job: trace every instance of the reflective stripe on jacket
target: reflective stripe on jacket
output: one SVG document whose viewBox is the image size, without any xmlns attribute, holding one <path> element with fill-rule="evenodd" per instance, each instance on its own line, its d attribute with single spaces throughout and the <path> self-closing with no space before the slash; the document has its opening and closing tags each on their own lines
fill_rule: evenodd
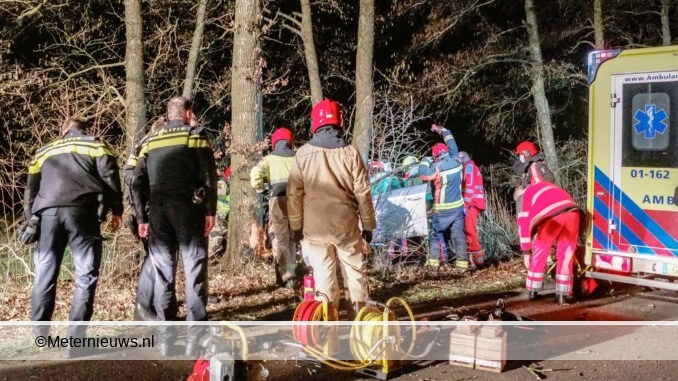
<svg viewBox="0 0 678 381">
<path fill-rule="evenodd" d="M 462 185 L 464 202 L 465 208 L 468 209 L 472 206 L 480 210 L 486 210 L 486 203 L 483 186 L 483 179 L 479 168 L 475 164 L 473 160 L 468 160 L 463 165 L 463 181 Z"/>
<path fill-rule="evenodd" d="M 137 217 L 141 222 L 148 222 L 147 212 L 144 207 L 150 198 L 159 197 L 185 197 L 190 200 L 195 190 L 202 187 L 204 191 L 204 199 L 202 203 L 206 215 L 212 216 L 216 215 L 217 183 L 216 165 L 210 143 L 202 128 L 184 125 L 182 120 L 172 120 L 166 126 L 151 134 L 148 140 L 141 147 L 134 172 L 132 184 L 132 195 Z"/>
<path fill-rule="evenodd" d="M 532 237 L 539 225 L 547 219 L 554 216 L 569 210 L 575 210 L 577 206 L 573 198 L 564 190 L 549 182 L 543 181 L 528 186 L 523 193 L 522 200 L 521 209 L 518 214 L 517 219 L 520 240 L 521 250 L 525 251 L 531 249 Z"/>
<path fill-rule="evenodd" d="M 450 152 L 443 155 L 435 162 L 431 164 L 424 161 L 419 167 L 419 175 L 421 180 L 426 181 L 432 181 L 434 189 L 433 194 L 434 201 L 433 208 L 433 212 L 452 210 L 463 207 L 464 203 L 461 192 L 462 174 L 462 165 L 454 159 L 458 154 L 458 149 L 455 141 L 451 133 L 447 129 L 443 133 L 443 137 Z"/>
<path fill-rule="evenodd" d="M 67 132 L 65 136 L 39 149 L 29 165 L 27 184 L 24 197 L 24 212 L 27 217 L 44 209 L 61 206 L 86 206 L 97 207 L 99 202 L 99 195 L 103 195 L 103 203 L 114 215 L 121 216 L 123 211 L 122 195 L 119 171 L 116 157 L 105 143 L 93 136 L 87 135 L 77 128 L 73 128 Z"/>
<path fill-rule="evenodd" d="M 271 197 L 286 196 L 286 189 L 291 167 L 294 160 L 294 156 L 290 156 L 284 157 L 273 154 L 269 154 L 262 159 L 250 172 L 250 183 L 253 188 L 260 192 L 264 190 L 266 183 L 270 184 L 271 188 Z"/>
</svg>

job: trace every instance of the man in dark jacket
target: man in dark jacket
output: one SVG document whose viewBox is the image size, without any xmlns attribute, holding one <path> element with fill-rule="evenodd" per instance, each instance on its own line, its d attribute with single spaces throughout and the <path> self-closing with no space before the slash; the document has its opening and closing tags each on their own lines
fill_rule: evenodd
<svg viewBox="0 0 678 381">
<path fill-rule="evenodd" d="M 216 167 L 210 143 L 203 129 L 199 127 L 190 107 L 190 102 L 185 97 L 175 97 L 169 101 L 167 110 L 168 124 L 153 134 L 141 148 L 132 183 L 132 195 L 136 216 L 139 221 L 139 237 L 148 237 L 150 255 L 155 268 L 154 308 L 159 320 L 174 320 L 178 310 L 175 298 L 175 280 L 177 264 L 177 251 L 181 251 L 186 281 L 186 293 L 187 321 L 202 321 L 207 319 L 206 307 L 207 297 L 207 238 L 215 222 L 217 193 L 216 186 Z M 165 356 L 169 355 L 177 335 L 176 328 L 169 326 L 161 326 L 159 335 L 160 353 Z M 186 354 L 193 356 L 197 351 L 197 342 L 204 329 L 200 326 L 194 326 L 189 329 L 186 341 Z"/>
<path fill-rule="evenodd" d="M 156 320 L 155 309 L 153 303 L 155 271 L 153 267 L 152 261 L 149 256 L 148 243 L 148 239 L 139 237 L 138 232 L 138 221 L 134 212 L 131 212 L 128 223 L 131 232 L 135 238 L 141 241 L 144 250 L 145 256 L 142 264 L 138 282 L 134 315 L 134 320 Z M 157 131 L 167 124 L 166 117 L 159 117 L 152 125 L 150 131 L 135 144 L 129 157 L 123 168 L 124 172 L 124 181 L 128 191 L 128 202 L 132 210 L 135 210 L 131 192 L 134 170 L 137 164 L 138 156 L 142 147 L 148 140 L 151 134 Z"/>
<path fill-rule="evenodd" d="M 66 246 L 70 246 L 75 270 L 73 300 L 68 321 L 89 321 L 93 313 L 93 306 L 102 254 L 102 238 L 100 232 L 100 222 L 107 218 L 107 211 L 111 210 L 110 225 L 113 230 L 120 228 L 123 209 L 119 171 L 116 157 L 105 143 L 98 138 L 84 133 L 82 129 L 83 121 L 69 118 L 64 124 L 61 138 L 39 149 L 28 167 L 28 177 L 24 200 L 24 211 L 27 218 L 33 215 L 40 216 L 40 230 L 38 244 L 34 253 L 35 274 L 31 304 L 31 321 L 49 321 L 54 311 L 57 281 Z M 84 336 L 86 326 L 74 326 L 69 328 L 69 336 Z M 39 336 L 48 334 L 49 326 L 34 327 L 34 333 Z"/>
</svg>

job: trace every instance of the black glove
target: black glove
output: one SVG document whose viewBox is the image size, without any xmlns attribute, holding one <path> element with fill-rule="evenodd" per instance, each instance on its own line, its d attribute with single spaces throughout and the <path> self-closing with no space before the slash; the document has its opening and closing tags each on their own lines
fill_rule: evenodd
<svg viewBox="0 0 678 381">
<path fill-rule="evenodd" d="M 373 231 L 363 230 L 361 234 L 363 238 L 368 244 L 371 243 L 373 237 L 372 232 Z"/>
<path fill-rule="evenodd" d="M 303 238 L 303 230 L 301 229 L 297 230 L 292 230 L 291 235 L 291 240 L 294 242 L 300 242 Z"/>
</svg>

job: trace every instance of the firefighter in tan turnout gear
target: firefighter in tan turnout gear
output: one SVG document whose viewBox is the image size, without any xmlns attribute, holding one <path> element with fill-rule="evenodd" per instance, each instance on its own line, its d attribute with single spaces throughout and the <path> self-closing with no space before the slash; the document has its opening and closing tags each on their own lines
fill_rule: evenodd
<svg viewBox="0 0 678 381">
<path fill-rule="evenodd" d="M 272 133 L 271 142 L 272 152 L 261 160 L 250 172 L 250 179 L 251 185 L 258 193 L 269 192 L 269 211 L 268 232 L 271 240 L 276 272 L 276 281 L 279 286 L 285 286 L 289 289 L 293 289 L 297 283 L 295 276 L 296 264 L 296 243 L 291 241 L 287 208 L 287 183 L 290 170 L 295 155 L 293 133 L 285 127 L 279 127 Z"/>
<path fill-rule="evenodd" d="M 346 143 L 343 138 L 343 124 L 340 106 L 332 100 L 324 99 L 313 107 L 311 117 L 311 130 L 314 136 L 308 143 L 298 149 L 291 170 L 287 189 L 290 225 L 295 239 L 301 239 L 302 254 L 312 267 L 317 290 L 327 295 L 336 307 L 339 301 L 339 287 L 335 267 L 340 267 L 356 311 L 369 299 L 368 281 L 363 251 L 365 241 L 370 242 L 376 223 L 367 168 L 356 148 Z M 358 223 L 362 223 L 362 236 Z"/>
</svg>

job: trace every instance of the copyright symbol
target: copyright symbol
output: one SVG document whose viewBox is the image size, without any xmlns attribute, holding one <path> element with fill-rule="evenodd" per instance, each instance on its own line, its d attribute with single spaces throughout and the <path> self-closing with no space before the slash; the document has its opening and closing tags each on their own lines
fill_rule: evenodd
<svg viewBox="0 0 678 381">
<path fill-rule="evenodd" d="M 46 336 L 37 336 L 34 341 L 36 346 L 40 348 L 41 348 L 47 345 L 47 339 L 44 337 Z"/>
</svg>

